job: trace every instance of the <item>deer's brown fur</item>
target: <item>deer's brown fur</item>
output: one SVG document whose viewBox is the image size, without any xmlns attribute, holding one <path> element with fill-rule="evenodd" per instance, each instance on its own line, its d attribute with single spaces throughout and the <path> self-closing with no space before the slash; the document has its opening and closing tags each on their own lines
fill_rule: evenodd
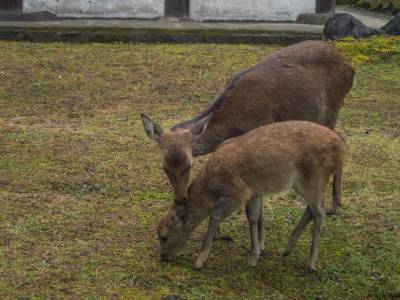
<svg viewBox="0 0 400 300">
<path fill-rule="evenodd" d="M 260 238 L 258 230 L 259 212 L 262 206 L 262 196 L 288 190 L 293 187 L 304 196 L 307 207 L 302 218 L 292 234 L 285 252 L 287 254 L 291 252 L 300 235 L 310 220 L 314 220 L 313 236 L 310 256 L 307 265 L 308 269 L 314 270 L 317 256 L 317 245 L 324 215 L 323 198 L 330 176 L 342 168 L 346 153 L 346 146 L 340 137 L 333 131 L 316 123 L 301 121 L 288 121 L 269 125 L 255 129 L 241 136 L 225 142 L 212 154 L 188 189 L 188 198 L 175 201 L 159 225 L 158 231 L 161 247 L 161 258 L 165 260 L 173 259 L 182 248 L 193 230 L 205 219 L 210 217 L 208 232 L 204 240 L 201 252 L 196 262 L 196 267 L 201 268 L 208 257 L 215 232 L 220 223 L 235 211 L 245 206 L 251 230 L 252 251 L 248 261 L 254 266 L 260 254 Z"/>
<path fill-rule="evenodd" d="M 180 152 L 173 164 L 163 159 L 163 168 L 169 170 L 168 176 L 174 189 L 175 198 L 185 198 L 187 190 L 183 187 L 187 186 L 189 178 L 188 173 L 182 173 L 183 169 L 191 168 L 192 157 L 209 153 L 226 140 L 238 136 L 258 127 L 271 123 L 292 120 L 303 120 L 312 121 L 328 127 L 334 130 L 338 116 L 338 113 L 346 95 L 352 87 L 354 75 L 354 70 L 337 49 L 324 42 L 312 41 L 307 41 L 287 47 L 265 58 L 253 67 L 242 71 L 233 77 L 217 97 L 212 105 L 193 119 L 174 126 L 168 134 L 158 133 L 151 130 L 159 126 L 144 115 L 141 116 L 148 136 L 158 139 L 163 158 L 169 157 L 169 152 Z M 340 203 L 340 170 L 334 180 L 334 193 L 332 211 L 335 212 Z"/>
</svg>

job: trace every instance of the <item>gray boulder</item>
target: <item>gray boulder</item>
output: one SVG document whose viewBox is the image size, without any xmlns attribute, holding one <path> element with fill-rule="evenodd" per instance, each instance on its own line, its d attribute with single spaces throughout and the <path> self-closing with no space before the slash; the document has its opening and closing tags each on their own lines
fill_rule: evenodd
<svg viewBox="0 0 400 300">
<path fill-rule="evenodd" d="M 398 15 L 392 18 L 386 25 L 381 28 L 386 34 L 395 35 L 400 35 L 400 14 L 398 14 Z"/>
<path fill-rule="evenodd" d="M 383 31 L 379 29 L 370 28 L 365 25 L 361 21 L 350 14 L 346 13 L 336 14 L 329 19 L 325 24 L 323 33 L 325 40 L 333 40 L 340 39 L 346 37 L 353 37 L 358 38 L 367 37 L 374 34 L 379 34 Z"/>
</svg>

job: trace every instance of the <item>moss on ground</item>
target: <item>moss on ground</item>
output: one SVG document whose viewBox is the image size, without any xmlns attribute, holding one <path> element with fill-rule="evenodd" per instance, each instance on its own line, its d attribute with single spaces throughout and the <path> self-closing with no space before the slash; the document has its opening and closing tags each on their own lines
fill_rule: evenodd
<svg viewBox="0 0 400 300">
<path fill-rule="evenodd" d="M 387 11 L 398 12 L 400 9 L 400 0 L 339 0 L 338 3 L 341 4 L 349 4 L 365 8 L 372 10 L 381 11 Z"/>
<path fill-rule="evenodd" d="M 344 176 L 344 207 L 335 218 L 327 218 L 321 239 L 318 271 L 314 274 L 304 274 L 303 265 L 309 249 L 309 231 L 303 235 L 295 252 L 285 260 L 279 256 L 292 229 L 300 217 L 303 206 L 293 194 L 282 194 L 265 201 L 268 253 L 255 269 L 247 266 L 246 253 L 249 247 L 247 223 L 243 214 L 236 214 L 223 225 L 223 231 L 234 237 L 234 243 L 216 242 L 206 268 L 202 272 L 193 271 L 192 267 L 205 226 L 198 230 L 175 263 L 160 264 L 155 227 L 171 199 L 169 185 L 160 168 L 158 149 L 145 137 L 138 113 L 144 111 L 166 127 L 194 115 L 208 104 L 232 73 L 257 61 L 280 47 L 272 45 L 236 45 L 190 44 L 186 45 L 146 44 L 60 44 L 0 42 L 0 299 L 51 298 L 85 298 L 158 299 L 169 294 L 179 294 L 185 299 L 291 299 L 295 298 L 342 299 L 400 298 L 400 202 L 400 98 L 400 70 L 399 39 L 380 38 L 360 41 L 350 40 L 341 41 L 336 44 L 356 66 L 357 81 L 341 112 L 339 128 L 347 138 L 350 150 Z M 203 158 L 196 160 L 195 173 Z"/>
</svg>

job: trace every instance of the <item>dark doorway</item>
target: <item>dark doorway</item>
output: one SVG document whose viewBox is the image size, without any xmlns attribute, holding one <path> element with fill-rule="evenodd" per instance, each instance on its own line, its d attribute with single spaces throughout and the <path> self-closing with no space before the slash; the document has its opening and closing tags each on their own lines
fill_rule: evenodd
<svg viewBox="0 0 400 300">
<path fill-rule="evenodd" d="M 22 13 L 22 1 L 24 0 L 0 0 L 0 13 Z"/>
<path fill-rule="evenodd" d="M 335 11 L 335 0 L 316 0 L 316 13 L 334 13 Z"/>
<path fill-rule="evenodd" d="M 165 16 L 168 17 L 177 17 L 175 18 L 188 17 L 189 15 L 189 0 L 165 0 Z"/>
</svg>

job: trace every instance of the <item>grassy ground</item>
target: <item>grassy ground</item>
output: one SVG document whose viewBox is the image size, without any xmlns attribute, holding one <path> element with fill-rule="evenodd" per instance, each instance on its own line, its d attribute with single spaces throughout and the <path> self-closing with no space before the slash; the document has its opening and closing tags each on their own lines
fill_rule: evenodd
<svg viewBox="0 0 400 300">
<path fill-rule="evenodd" d="M 248 227 L 243 213 L 235 215 L 223 225 L 223 232 L 234 237 L 234 243 L 217 241 L 206 268 L 200 272 L 191 270 L 205 226 L 194 234 L 181 256 L 174 263 L 160 264 L 156 225 L 171 200 L 169 186 L 161 168 L 157 149 L 145 136 L 138 114 L 143 110 L 166 127 L 191 116 L 206 106 L 234 71 L 253 64 L 263 56 L 280 48 L 272 45 L 193 45 L 43 44 L 0 42 L 0 299 L 52 298 L 157 299 L 170 294 L 179 294 L 185 299 L 291 299 L 295 298 L 326 299 L 350 298 L 355 299 L 389 298 L 399 299 L 400 292 L 400 39 L 380 39 L 361 42 L 349 40 L 337 44 L 357 67 L 357 82 L 342 111 L 339 127 L 347 138 L 350 150 L 344 176 L 344 206 L 337 217 L 327 218 L 320 243 L 319 268 L 315 274 L 304 274 L 303 266 L 309 250 L 310 230 L 304 234 L 295 252 L 284 260 L 280 256 L 290 232 L 300 217 L 303 207 L 294 194 L 278 195 L 265 202 L 267 226 L 268 255 L 254 268 L 247 266 L 246 253 L 249 248 Z M 201 159 L 196 161 L 196 170 L 201 164 Z"/>
<path fill-rule="evenodd" d="M 338 0 L 337 3 L 340 4 L 349 4 L 354 5 L 359 7 L 363 7 L 372 10 L 383 11 L 387 11 L 398 12 L 400 9 L 400 0 Z"/>
</svg>

